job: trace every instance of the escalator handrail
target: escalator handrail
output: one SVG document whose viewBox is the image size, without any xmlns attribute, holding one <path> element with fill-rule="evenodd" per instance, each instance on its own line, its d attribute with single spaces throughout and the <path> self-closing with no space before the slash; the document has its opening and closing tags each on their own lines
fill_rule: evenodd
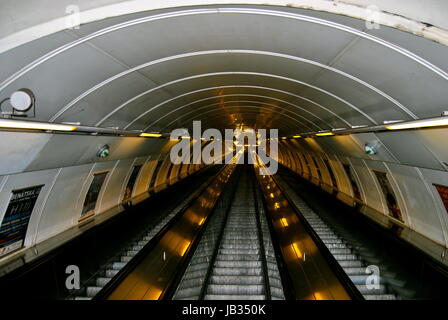
<svg viewBox="0 0 448 320">
<path fill-rule="evenodd" d="M 278 180 L 274 175 L 272 177 L 277 186 L 280 190 L 285 198 L 293 209 L 296 215 L 302 223 L 308 233 L 312 238 L 316 244 L 322 254 L 325 258 L 330 267 L 346 290 L 352 299 L 359 300 L 365 300 L 364 297 L 353 282 L 340 265 L 309 223 L 304 217 L 300 211 L 289 196 L 278 182 Z"/>
<path fill-rule="evenodd" d="M 262 231 L 260 218 L 259 201 L 257 193 L 255 181 L 256 177 L 252 176 L 256 173 L 253 171 L 251 171 L 251 182 L 254 200 L 255 208 L 255 212 L 257 228 L 260 250 L 260 256 L 262 264 L 264 284 L 265 284 L 266 296 L 266 300 L 271 300 L 271 294 L 269 277 L 267 264 L 263 233 Z"/>
<path fill-rule="evenodd" d="M 220 170 L 211 178 L 203 184 L 200 188 L 201 191 L 196 194 L 189 202 L 185 204 L 173 218 L 150 240 L 128 263 L 91 299 L 93 300 L 105 300 L 122 281 L 128 276 L 158 243 L 168 230 L 181 218 L 183 214 L 201 195 L 213 182 L 225 168 L 225 167 Z"/>
<path fill-rule="evenodd" d="M 262 195 L 261 199 L 264 207 L 265 216 L 268 226 L 269 232 L 271 239 L 279 272 L 284 294 L 286 300 L 294 300 L 295 298 L 294 288 L 291 284 L 293 283 L 287 268 L 286 263 L 282 254 L 281 246 L 277 239 L 274 227 L 271 220 L 267 215 L 267 205 L 266 200 Z M 261 189 L 260 182 L 256 179 L 258 187 Z"/>
</svg>

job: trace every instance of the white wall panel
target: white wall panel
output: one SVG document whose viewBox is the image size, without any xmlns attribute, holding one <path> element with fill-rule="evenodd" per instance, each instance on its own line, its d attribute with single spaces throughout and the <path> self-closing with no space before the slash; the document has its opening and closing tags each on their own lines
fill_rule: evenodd
<svg viewBox="0 0 448 320">
<path fill-rule="evenodd" d="M 379 184 L 374 174 L 367 166 L 365 161 L 360 159 L 351 159 L 351 162 L 358 178 L 362 192 L 363 199 L 365 204 L 371 208 L 376 210 L 384 214 L 388 210 L 384 201 Z"/>
<path fill-rule="evenodd" d="M 90 163 L 85 165 L 63 168 L 57 179 L 52 192 L 47 201 L 40 219 L 36 239 L 36 243 L 44 240 L 76 224 L 79 218 L 80 212 L 76 211 L 76 206 L 66 204 L 76 204 L 84 182 L 88 176 L 92 166 Z"/>
<path fill-rule="evenodd" d="M 0 149 L 1 153 L 0 160 L 0 175 L 8 174 L 22 171 L 26 169 L 44 147 L 51 137 L 51 135 L 45 134 L 13 133 L 15 132 L 0 132 Z"/>
<path fill-rule="evenodd" d="M 352 197 L 353 197 L 353 191 L 347 176 L 341 162 L 340 158 L 334 155 L 332 155 L 331 157 L 330 155 L 331 163 L 333 166 L 335 175 L 337 179 L 339 188 L 339 191 L 343 193 Z"/>
<path fill-rule="evenodd" d="M 144 158 L 143 165 L 141 169 L 137 180 L 135 184 L 133 196 L 137 196 L 142 194 L 146 192 L 148 190 L 148 186 L 152 167 L 151 166 L 151 156 L 147 156 L 149 157 Z"/>
<path fill-rule="evenodd" d="M 109 175 L 108 178 L 103 187 L 104 192 L 99 200 L 98 212 L 104 211 L 120 204 L 123 196 L 125 185 L 127 183 L 126 179 L 133 164 L 136 159 L 125 159 L 119 161 Z"/>
<path fill-rule="evenodd" d="M 388 164 L 389 169 L 401 192 L 405 201 L 408 219 L 408 225 L 414 230 L 440 243 L 445 243 L 446 241 L 443 232 L 440 219 L 438 213 L 438 209 L 435 204 L 434 198 L 429 191 L 422 178 L 414 168 L 406 166 L 392 164 Z"/>
<path fill-rule="evenodd" d="M 445 207 L 439 194 L 433 184 L 436 184 L 448 187 L 448 173 L 436 171 L 437 170 L 423 169 L 419 169 L 420 172 L 434 200 L 435 205 L 439 218 L 441 226 L 445 236 L 447 248 L 448 246 L 448 211 Z"/>
</svg>

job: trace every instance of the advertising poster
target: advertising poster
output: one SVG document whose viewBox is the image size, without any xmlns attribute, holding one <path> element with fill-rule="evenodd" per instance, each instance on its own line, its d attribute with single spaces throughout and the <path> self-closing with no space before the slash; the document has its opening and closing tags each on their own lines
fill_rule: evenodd
<svg viewBox="0 0 448 320">
<path fill-rule="evenodd" d="M 385 172 L 375 171 L 374 172 L 379 183 L 386 200 L 387 206 L 389 210 L 389 214 L 395 218 L 401 221 L 403 221 L 402 214 L 394 193 L 394 192 Z"/>
<path fill-rule="evenodd" d="M 346 164 L 343 164 L 343 167 L 349 179 L 352 186 L 353 192 L 356 199 L 362 200 L 360 190 L 355 178 L 355 177 L 351 169 L 350 165 Z"/>
<path fill-rule="evenodd" d="M 444 205 L 447 212 L 448 214 L 448 187 L 440 185 L 438 185 L 434 184 L 434 186 L 438 192 Z"/>
<path fill-rule="evenodd" d="M 105 172 L 103 173 L 95 174 L 93 179 L 86 196 L 82 212 L 82 215 L 93 212 L 96 206 L 96 203 L 103 184 L 105 180 L 108 173 L 109 172 Z"/>
<path fill-rule="evenodd" d="M 137 165 L 136 167 L 135 165 L 128 181 L 124 194 L 123 202 L 129 200 L 132 196 L 133 189 L 137 178 L 139 173 L 142 166 L 141 165 Z"/>
<path fill-rule="evenodd" d="M 2 221 L 0 228 L 0 256 L 6 255 L 10 252 L 20 248 L 23 246 L 31 214 L 43 185 L 12 191 L 12 196 Z"/>
</svg>

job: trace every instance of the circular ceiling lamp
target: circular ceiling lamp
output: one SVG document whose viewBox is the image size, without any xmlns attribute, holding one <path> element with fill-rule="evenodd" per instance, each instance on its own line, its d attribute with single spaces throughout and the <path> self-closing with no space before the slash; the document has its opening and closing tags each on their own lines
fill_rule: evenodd
<svg viewBox="0 0 448 320">
<path fill-rule="evenodd" d="M 14 110 L 20 113 L 23 113 L 30 109 L 35 103 L 35 97 L 32 91 L 28 89 L 24 88 L 14 92 L 10 97 L 10 103 Z"/>
</svg>

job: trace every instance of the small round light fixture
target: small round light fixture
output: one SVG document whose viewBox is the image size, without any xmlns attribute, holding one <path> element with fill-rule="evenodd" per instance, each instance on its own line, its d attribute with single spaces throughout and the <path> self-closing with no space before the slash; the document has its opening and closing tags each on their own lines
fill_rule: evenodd
<svg viewBox="0 0 448 320">
<path fill-rule="evenodd" d="M 110 148 L 109 145 L 105 145 L 103 146 L 99 149 L 97 153 L 97 157 L 101 158 L 105 158 L 109 156 L 110 152 Z"/>
<path fill-rule="evenodd" d="M 14 109 L 15 110 L 21 113 L 22 113 L 28 110 L 34 105 L 35 101 L 35 97 L 31 90 L 23 88 L 14 92 L 10 97 L 10 103 Z"/>
<path fill-rule="evenodd" d="M 375 155 L 377 154 L 377 150 L 375 146 L 373 144 L 367 143 L 366 142 L 364 150 L 366 154 L 371 155 Z"/>
</svg>

